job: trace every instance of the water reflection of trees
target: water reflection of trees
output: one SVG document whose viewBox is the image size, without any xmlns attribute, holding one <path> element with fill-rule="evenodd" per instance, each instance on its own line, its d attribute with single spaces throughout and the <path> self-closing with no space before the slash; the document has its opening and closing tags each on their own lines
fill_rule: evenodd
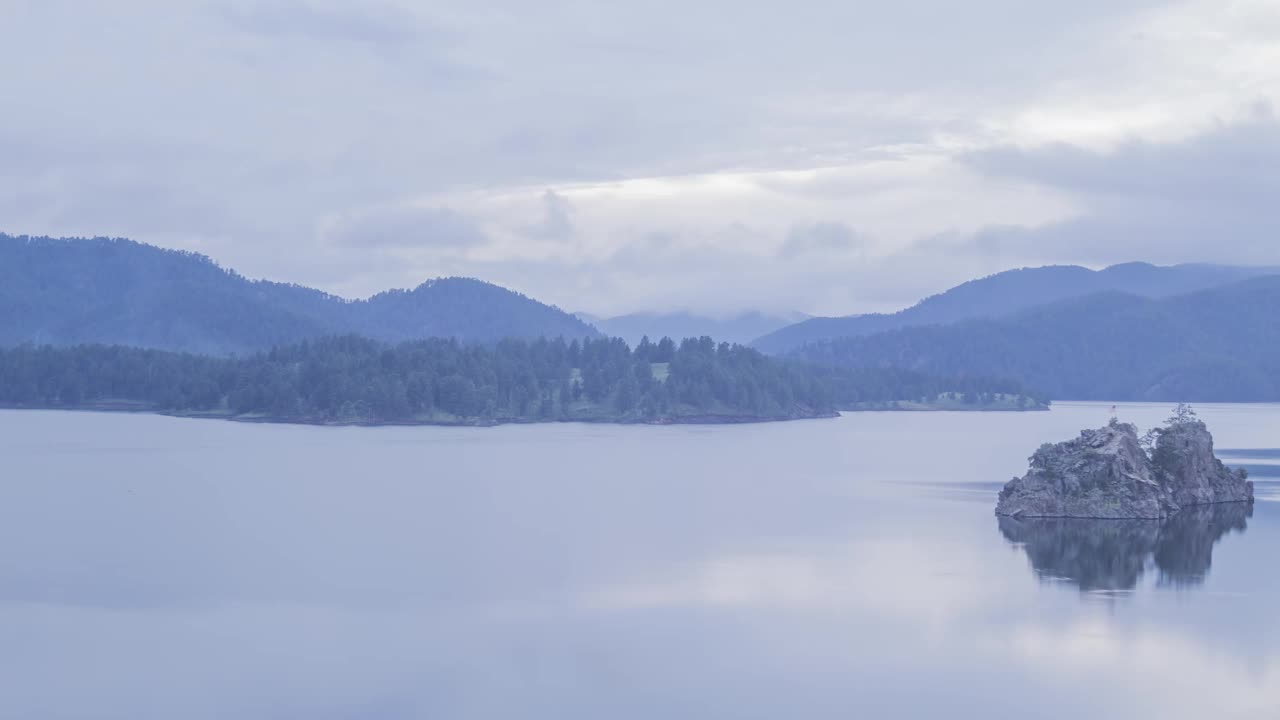
<svg viewBox="0 0 1280 720">
<path fill-rule="evenodd" d="M 1168 520 L 1105 520 L 1066 518 L 998 518 L 1000 530 L 1006 539 L 1023 547 L 1036 573 L 1042 578 L 1065 580 L 1077 585 L 1083 590 L 1121 590 L 1134 588 L 1148 567 L 1154 566 L 1159 571 L 1158 584 L 1177 587 L 1193 586 L 1202 583 L 1210 568 L 1213 545 L 1230 530 L 1244 532 L 1252 512 L 1252 503 L 1231 503 L 1187 508 Z"/>
</svg>

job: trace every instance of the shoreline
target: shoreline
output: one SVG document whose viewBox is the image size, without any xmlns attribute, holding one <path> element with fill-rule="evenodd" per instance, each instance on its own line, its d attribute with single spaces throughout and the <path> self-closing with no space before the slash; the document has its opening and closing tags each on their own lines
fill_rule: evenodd
<svg viewBox="0 0 1280 720">
<path fill-rule="evenodd" d="M 969 413 L 980 412 L 1003 413 L 1047 412 L 1052 409 L 1052 405 L 1040 405 L 1022 408 L 1013 407 L 981 406 L 923 405 L 917 403 L 909 406 L 905 405 L 896 407 L 879 405 L 849 408 L 841 408 L 841 412 L 855 413 L 896 412 L 926 413 L 933 412 L 960 412 Z"/>
<path fill-rule="evenodd" d="M 839 418 L 840 411 L 774 416 L 725 415 L 707 414 L 640 419 L 578 417 L 545 419 L 511 418 L 486 418 L 375 420 L 368 419 L 336 420 L 316 418 L 258 415 L 237 415 L 213 411 L 197 411 L 177 412 L 160 410 L 138 403 L 118 401 L 71 406 L 24 405 L 0 404 L 0 410 L 110 413 L 152 415 L 184 419 L 217 420 L 251 424 L 296 425 L 319 427 L 470 427 L 483 428 L 510 425 L 525 425 L 571 423 L 622 425 L 733 425 L 829 419 Z"/>
<path fill-rule="evenodd" d="M 221 411 L 165 411 L 141 402 L 114 400 L 70 406 L 0 404 L 0 410 L 28 410 L 144 414 L 186 419 L 219 420 L 251 424 L 299 425 L 319 427 L 486 427 L 564 423 L 580 423 L 598 425 L 737 425 L 839 418 L 844 413 L 872 413 L 905 412 L 915 413 L 960 412 L 970 413 L 987 412 L 1001 413 L 1046 412 L 1052 409 L 1050 404 L 1040 404 L 1021 408 L 1011 404 L 968 405 L 961 403 L 922 403 L 914 401 L 879 402 L 839 407 L 833 411 L 763 416 L 709 413 L 645 418 L 593 417 L 588 416 L 544 419 L 511 417 L 481 418 L 476 417 L 464 418 L 445 417 L 402 419 L 333 419 L 313 417 L 245 414 L 237 415 Z"/>
<path fill-rule="evenodd" d="M 73 406 L 60 406 L 0 404 L 0 410 L 143 414 L 183 419 L 216 420 L 250 424 L 293 425 L 320 427 L 458 427 L 486 428 L 499 426 L 579 423 L 597 425 L 639 425 L 658 426 L 681 425 L 737 425 L 835 419 L 846 413 L 917 412 L 1048 412 L 1049 406 L 1027 408 L 926 406 L 841 408 L 835 411 L 804 414 L 765 416 L 704 414 L 641 419 L 576 417 L 547 419 L 509 418 L 485 418 L 378 420 L 365 419 L 337 420 L 318 418 L 254 415 L 236 415 L 213 411 L 197 411 L 177 412 L 159 410 L 139 403 L 116 401 Z"/>
</svg>

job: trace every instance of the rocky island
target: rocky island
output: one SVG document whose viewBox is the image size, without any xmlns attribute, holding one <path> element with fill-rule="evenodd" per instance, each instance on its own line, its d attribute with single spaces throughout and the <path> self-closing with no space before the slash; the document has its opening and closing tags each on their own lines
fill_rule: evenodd
<svg viewBox="0 0 1280 720">
<path fill-rule="evenodd" d="M 1180 405 L 1166 424 L 1140 438 L 1134 425 L 1114 420 L 1103 428 L 1083 431 L 1077 439 L 1041 446 L 1030 459 L 1030 468 L 1023 477 L 1010 480 L 999 493 L 996 515 L 1023 518 L 1166 519 L 1187 507 L 1220 503 L 1253 502 L 1253 483 L 1248 481 L 1245 469 L 1231 470 L 1215 457 L 1212 437 L 1205 425 L 1188 406 Z"/>
</svg>

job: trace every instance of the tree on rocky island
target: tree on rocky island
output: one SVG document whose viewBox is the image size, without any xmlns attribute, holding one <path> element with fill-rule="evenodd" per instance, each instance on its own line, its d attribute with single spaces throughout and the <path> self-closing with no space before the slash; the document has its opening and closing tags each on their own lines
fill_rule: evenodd
<svg viewBox="0 0 1280 720">
<path fill-rule="evenodd" d="M 1186 403 L 1179 403 L 1175 408 L 1172 416 L 1166 420 L 1166 427 L 1171 427 L 1199 421 L 1196 413 L 1190 404 Z"/>
</svg>

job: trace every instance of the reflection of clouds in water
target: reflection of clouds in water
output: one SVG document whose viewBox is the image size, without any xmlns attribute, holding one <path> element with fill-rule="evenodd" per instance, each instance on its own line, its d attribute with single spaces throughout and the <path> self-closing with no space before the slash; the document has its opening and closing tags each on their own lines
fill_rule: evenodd
<svg viewBox="0 0 1280 720">
<path fill-rule="evenodd" d="M 1280 583 L 1272 568 L 1280 506 L 1259 503 L 1246 535 L 1215 548 L 1213 571 L 1203 592 L 1155 592 L 1154 545 L 1140 591 L 1123 602 L 1083 602 L 1074 585 L 1036 583 L 1029 575 L 1026 551 L 992 533 L 990 506 L 1003 465 L 1021 467 L 1033 440 L 1082 428 L 1107 408 L 1093 405 L 1023 415 L 906 413 L 774 426 L 630 428 L 562 425 L 474 429 L 261 427 L 142 416 L 0 412 L 6 484 L 0 518 L 0 717 L 377 718 L 949 717 L 980 706 L 985 717 L 1146 718 L 1278 717 L 1257 710 L 1274 704 L 1280 632 L 1269 625 Z M 1259 423 L 1252 413 L 1232 443 L 1259 445 L 1280 432 L 1280 420 Z M 136 447 L 140 436 L 165 445 L 164 453 L 72 453 L 63 446 Z M 528 476 L 528 467 L 559 467 L 568 451 L 578 467 L 613 467 L 609 476 L 573 471 Z M 1155 423 L 1169 414 L 1163 404 L 1146 409 Z"/>
<path fill-rule="evenodd" d="M 584 636 L 547 607 L 442 611 L 437 608 L 350 608 L 289 603 L 257 605 L 230 603 L 208 608 L 139 611 L 36 603 L 0 604 L 0 633 L 9 656 L 0 656 L 0 718 L 181 718 L 188 720 L 235 718 L 347 718 L 522 717 L 501 692 L 536 683 L 538 673 L 583 673 L 587 670 L 564 664 L 543 668 L 541 664 L 558 642 L 581 643 Z"/>
<path fill-rule="evenodd" d="M 1192 587 L 1201 584 L 1211 567 L 1213 545 L 1230 531 L 1244 532 L 1254 507 L 1246 502 L 1187 508 L 1166 521 L 1065 518 L 1017 518 L 1002 516 L 998 518 L 999 529 L 1006 539 L 1023 547 L 1038 576 L 1044 579 L 1069 581 L 1086 591 L 1133 589 L 1151 564 L 1160 570 L 1159 584 L 1163 586 Z"/>
<path fill-rule="evenodd" d="M 937 624 L 966 611 L 977 611 L 1007 592 L 980 580 L 991 560 L 962 546 L 926 541 L 874 541 L 819 548 L 806 554 L 745 554 L 709 560 L 676 577 L 636 582 L 626 582 L 589 591 L 583 600 L 588 608 L 603 610 L 638 610 L 660 608 L 735 608 L 806 611 L 855 611 Z"/>
<path fill-rule="evenodd" d="M 1031 664 L 1040 673 L 1048 673 L 1059 682 L 1084 689 L 1110 687 L 1117 677 L 1123 677 L 1127 692 L 1115 698 L 1117 706 L 1133 705 L 1134 717 L 1141 717 L 1151 698 L 1158 698 L 1167 711 L 1163 716 L 1181 718 L 1275 718 L 1280 707 L 1280 657 L 1272 655 L 1249 662 L 1168 629 L 1153 631 L 1144 628 L 1128 631 L 1107 617 L 1098 616 L 1062 626 L 1039 623 L 1018 625 L 1000 639 L 1009 655 Z"/>
<path fill-rule="evenodd" d="M 1161 614 L 1135 625 L 1132 614 L 1117 615 L 1113 605 L 1079 604 L 1073 595 L 1061 594 L 1072 614 L 1060 616 L 1052 599 L 1033 583 L 1009 585 L 992 579 L 1008 576 L 1002 560 L 938 542 L 874 542 L 828 546 L 801 553 L 740 554 L 706 561 L 668 578 L 616 584 L 590 591 L 583 600 L 590 611 L 642 613 L 650 611 L 745 611 L 763 652 L 784 654 L 792 671 L 825 652 L 848 664 L 849 682 L 856 682 L 861 673 L 883 678 L 910 671 L 927 683 L 934 673 L 953 678 L 958 665 L 1004 676 L 1007 698 L 1027 703 L 1054 696 L 1059 715 L 1071 705 L 1058 695 L 1092 689 L 1078 698 L 1079 708 L 1099 717 L 1142 717 L 1156 707 L 1166 718 L 1265 717 L 1264 709 L 1280 707 L 1280 659 L 1269 648 L 1251 656 L 1231 652 L 1213 636 L 1191 637 Z M 1199 539 L 1186 548 L 1182 567 L 1190 573 L 1204 560 L 1199 523 L 1213 512 L 1186 515 L 1164 540 L 1174 544 L 1187 533 Z M 1145 553 L 1159 552 L 1161 527 L 1157 522 L 1148 534 L 1138 534 Z M 835 647 L 825 650 L 810 636 L 812 620 Z M 868 641 L 875 649 L 873 666 L 864 666 Z M 1008 561 L 1021 564 L 1021 553 L 1010 554 Z M 806 649 L 794 657 L 794 643 Z"/>
<path fill-rule="evenodd" d="M 38 604 L 8 605 L 0 615 L 0 634 L 11 648 L 23 648 L 21 663 L 5 663 L 2 708 L 5 717 L 173 717 L 198 718 L 286 716 L 327 717 L 341 708 L 354 717 L 370 717 L 369 697 L 405 696 L 413 689 L 405 664 L 419 655 L 428 638 L 426 617 L 416 618 L 417 626 L 391 613 L 355 613 L 327 608 L 296 606 L 263 607 L 229 606 L 206 610 L 134 611 Z"/>
</svg>

